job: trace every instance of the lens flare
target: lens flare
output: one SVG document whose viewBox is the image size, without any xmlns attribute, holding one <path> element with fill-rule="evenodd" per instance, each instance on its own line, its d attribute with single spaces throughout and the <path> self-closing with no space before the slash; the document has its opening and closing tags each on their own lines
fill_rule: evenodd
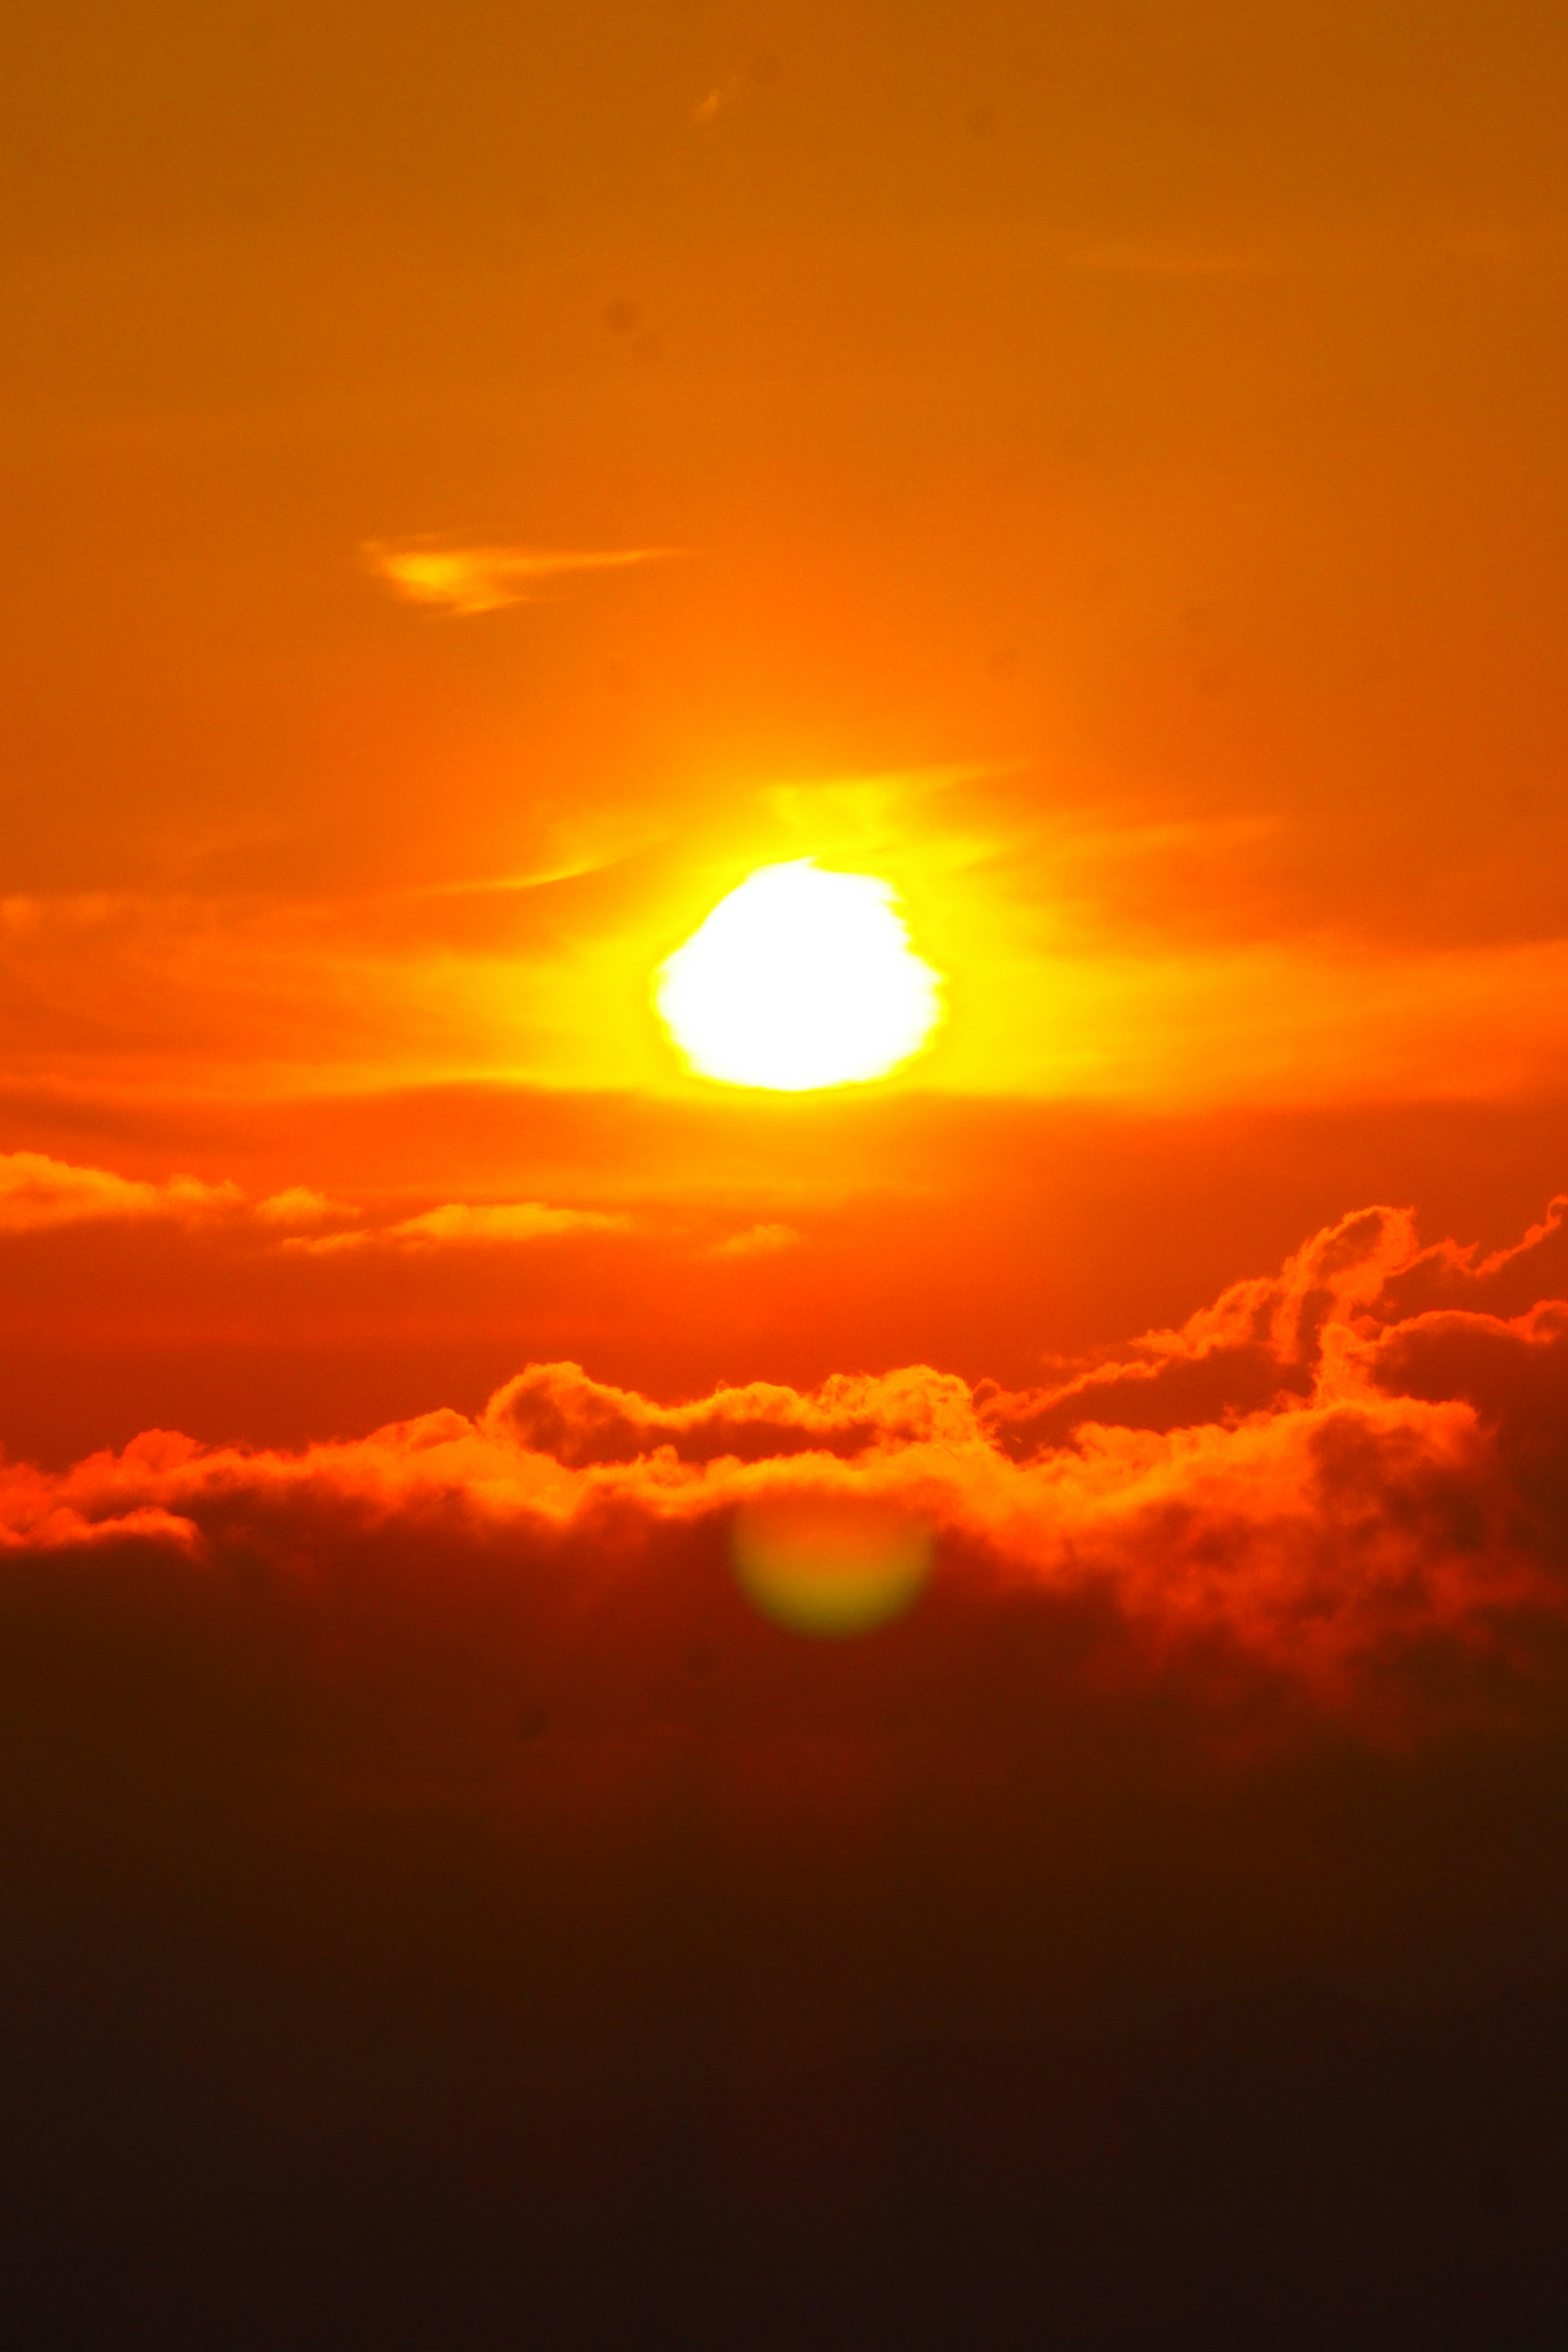
<svg viewBox="0 0 1568 2352">
<path fill-rule="evenodd" d="M 731 1558 L 742 1588 L 762 1613 L 793 1632 L 823 1637 L 841 1637 L 868 1632 L 898 1617 L 913 1603 L 930 1576 L 932 1550 L 931 1532 L 920 1517 L 897 1507 L 860 1497 L 812 1495 L 768 1498 L 742 1506 L 732 1526 Z"/>
<path fill-rule="evenodd" d="M 826 871 L 805 859 L 758 869 L 717 906 L 689 940 L 662 964 L 653 983 L 658 1011 L 692 1070 L 722 1082 L 784 1091 L 801 1091 L 871 1079 L 889 1072 L 921 1048 L 942 1014 L 940 974 L 912 951 L 892 885 L 875 877 Z"/>
</svg>

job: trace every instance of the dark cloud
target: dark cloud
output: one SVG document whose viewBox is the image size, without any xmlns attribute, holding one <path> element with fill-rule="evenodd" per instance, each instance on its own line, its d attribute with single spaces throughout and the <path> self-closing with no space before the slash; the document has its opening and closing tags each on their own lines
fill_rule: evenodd
<svg viewBox="0 0 1568 2352">
<path fill-rule="evenodd" d="M 756 1382 L 671 1408 L 557 1364 L 521 1373 L 478 1419 L 446 1411 L 290 1455 L 149 1434 L 62 1475 L 8 1468 L 0 1581 L 0 1827 L 12 1926 L 0 1958 L 7 2290 L 37 2342 L 515 2344 L 951 2345 L 1256 2345 L 1287 2296 L 1297 2344 L 1540 2342 L 1559 2300 L 1568 1969 L 1568 1582 L 1562 1454 L 1568 1309 L 1543 1299 L 1507 1315 L 1522 1260 L 1424 1253 L 1405 1220 L 1383 1210 L 1348 1219 L 1201 1315 L 1060 1384 L 1047 1406 L 921 1368 L 802 1390 Z M 729 1526 L 741 1503 L 800 1492 L 892 1503 L 935 1531 L 937 1573 L 908 1614 L 859 1640 L 802 1639 L 756 1613 L 730 1570 Z"/>
<path fill-rule="evenodd" d="M 954 1602 L 981 1609 L 997 1590 L 1022 1586 L 1050 1606 L 1094 1591 L 1114 1611 L 1128 1650 L 1224 1643 L 1254 1664 L 1347 1705 L 1373 1661 L 1385 1696 L 1387 1654 L 1439 1642 L 1468 1658 L 1507 1654 L 1565 1605 L 1554 1438 L 1563 1404 L 1566 1309 L 1542 1303 L 1510 1319 L 1457 1305 L 1405 1315 L 1398 1301 L 1424 1281 L 1487 1296 L 1517 1266 L 1518 1252 L 1470 1264 L 1455 1251 L 1421 1251 L 1407 1216 L 1372 1209 L 1315 1236 L 1273 1277 L 1239 1283 L 1191 1319 L 1039 1392 L 1005 1392 L 920 1366 L 879 1377 L 836 1375 L 813 1391 L 758 1381 L 672 1406 L 597 1381 L 573 1364 L 536 1365 L 500 1389 L 478 1421 L 443 1412 L 293 1457 L 147 1439 L 55 1478 L 18 1466 L 3 1488 L 7 1541 L 26 1549 L 163 1528 L 210 1554 L 237 1509 L 292 1524 L 308 1546 L 323 1511 L 500 1532 L 525 1549 L 578 1541 L 584 1528 L 615 1525 L 620 1548 L 718 1541 L 735 1505 L 779 1491 L 867 1496 L 922 1515 L 942 1540 Z"/>
</svg>

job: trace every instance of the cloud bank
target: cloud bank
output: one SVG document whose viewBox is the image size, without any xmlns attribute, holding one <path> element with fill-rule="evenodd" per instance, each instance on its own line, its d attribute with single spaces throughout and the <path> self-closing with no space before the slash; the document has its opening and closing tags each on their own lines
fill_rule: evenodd
<svg viewBox="0 0 1568 2352">
<path fill-rule="evenodd" d="M 534 1573 L 569 1576 L 566 1555 L 605 1546 L 636 1584 L 671 1549 L 721 1559 L 729 1519 L 739 1504 L 798 1493 L 864 1497 L 920 1516 L 939 1541 L 941 1607 L 982 1612 L 1019 1592 L 1047 1610 L 1099 1612 L 1102 1664 L 1290 1696 L 1290 1704 L 1363 1712 L 1387 1728 L 1556 1686 L 1568 1635 L 1568 1477 L 1560 1465 L 1568 1381 L 1568 1302 L 1544 1289 L 1568 1273 L 1562 1201 L 1517 1247 L 1482 1260 L 1447 1242 L 1423 1249 L 1403 1212 L 1370 1208 L 1312 1237 L 1275 1276 L 1239 1283 L 1187 1323 L 1036 1391 L 1007 1391 L 919 1365 L 884 1375 L 836 1375 L 811 1391 L 757 1381 L 671 1405 L 604 1384 L 573 1364 L 533 1365 L 505 1384 L 475 1419 L 447 1411 L 294 1455 L 203 1448 L 158 1433 L 56 1476 L 13 1465 L 0 1486 L 0 1526 L 12 1553 L 153 1538 L 220 1560 L 232 1526 L 266 1519 L 316 1549 L 325 1527 L 420 1525 L 457 1549 L 504 1541 Z M 407 1245 L 616 1223 L 529 1206 L 438 1210 L 383 1237 Z"/>
<path fill-rule="evenodd" d="M 325 2340 L 426 2345 L 465 2343 L 938 2344 L 1031 2347 L 1060 2331 L 1092 2352 L 1177 2341 L 1253 2347 L 1289 2299 L 1302 2344 L 1553 2342 L 1560 2330 L 1568 1918 L 1561 1873 L 1568 1747 L 1568 1244 L 1560 1202 L 1518 1246 L 1491 1255 L 1420 1241 L 1396 1209 L 1354 1213 L 1187 1322 L 1021 1391 L 923 1367 L 657 1401 L 564 1363 L 530 1365 L 472 1416 L 447 1410 L 288 1454 L 152 1433 L 61 1473 L 0 1468 L 0 1841 L 11 1896 L 0 2021 L 8 2092 L 0 2150 L 20 2256 L 11 2291 L 51 2315 L 75 2296 L 69 2341 L 169 2342 L 279 2343 L 308 2308 Z M 847 1640 L 791 1632 L 746 1596 L 732 1538 L 795 1498 L 930 1531 L 935 1573 L 904 1615 Z M 1552 2325 L 1510 2336 L 1487 2316 L 1532 2294 Z"/>
</svg>

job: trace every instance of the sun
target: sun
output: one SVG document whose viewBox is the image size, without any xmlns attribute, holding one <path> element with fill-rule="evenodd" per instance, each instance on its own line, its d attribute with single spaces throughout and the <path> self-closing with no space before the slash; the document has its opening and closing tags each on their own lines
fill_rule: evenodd
<svg viewBox="0 0 1568 2352">
<path fill-rule="evenodd" d="M 784 1091 L 802 1091 L 875 1079 L 898 1067 L 922 1045 L 942 1016 L 941 975 L 911 950 L 894 887 L 877 877 L 825 870 L 809 858 L 759 868 L 725 898 L 654 976 L 655 1004 L 689 1065 L 701 1076 L 731 1084 Z"/>
</svg>

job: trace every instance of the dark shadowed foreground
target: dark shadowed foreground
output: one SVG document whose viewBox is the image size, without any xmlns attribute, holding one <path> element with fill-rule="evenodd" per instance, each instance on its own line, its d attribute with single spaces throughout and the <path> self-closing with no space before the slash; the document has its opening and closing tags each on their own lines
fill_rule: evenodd
<svg viewBox="0 0 1568 2352">
<path fill-rule="evenodd" d="M 1016 1394 L 921 1369 L 805 1391 L 759 1384 L 671 1408 L 553 1365 L 521 1374 L 476 1423 L 449 1412 L 299 1456 L 206 1450 L 161 1433 L 60 1475 L 6 1471 L 0 1590 L 4 2296 L 13 2340 L 40 2347 L 1350 2347 L 1556 2345 L 1568 2296 L 1568 1310 L 1558 1219 L 1484 1262 L 1371 1210 L 1313 1239 L 1275 1279 L 1239 1286 L 1191 1323 Z M 934 1531 L 937 1574 L 907 1616 L 860 1640 L 805 1641 L 752 1613 L 728 1564 L 737 1505 L 800 1491 L 890 1501 Z"/>
</svg>

